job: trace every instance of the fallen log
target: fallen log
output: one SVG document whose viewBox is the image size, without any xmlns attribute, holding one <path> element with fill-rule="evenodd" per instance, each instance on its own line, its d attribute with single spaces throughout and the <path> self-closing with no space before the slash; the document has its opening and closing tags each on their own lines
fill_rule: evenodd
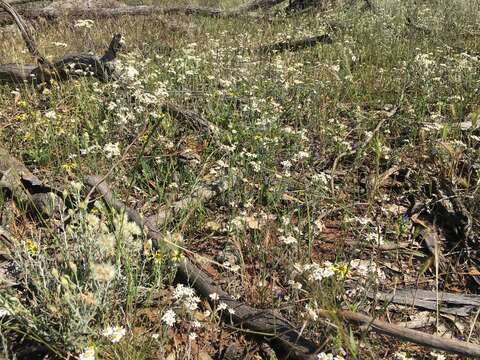
<svg viewBox="0 0 480 360">
<path fill-rule="evenodd" d="M 380 320 L 377 320 L 369 316 L 346 310 L 339 311 L 335 313 L 332 313 L 322 310 L 319 315 L 326 318 L 337 317 L 350 322 L 359 323 L 367 326 L 375 332 L 424 346 L 466 356 L 476 357 L 480 357 L 480 346 L 459 340 L 449 339 L 438 336 L 427 334 L 423 332 L 402 327 L 394 324 L 390 324 Z"/>
<path fill-rule="evenodd" d="M 249 2 L 232 9 L 223 10 L 219 8 L 195 6 L 190 5 L 184 6 L 170 6 L 170 7 L 151 5 L 125 6 L 114 8 L 73 8 L 66 12 L 55 8 L 31 9 L 24 9 L 18 10 L 25 19 L 33 20 L 42 18 L 48 21 L 54 21 L 60 19 L 85 18 L 113 18 L 123 16 L 140 16 L 163 15 L 193 15 L 209 17 L 234 17 L 244 15 L 252 11 L 260 9 L 267 9 L 286 0 L 253 0 Z M 11 19 L 4 15 L 0 15 L 0 26 L 7 25 L 13 23 Z"/>
<path fill-rule="evenodd" d="M 68 55 L 59 59 L 52 63 L 48 61 L 40 53 L 33 37 L 30 32 L 26 23 L 14 8 L 3 0 L 0 0 L 0 8 L 3 8 L 11 16 L 18 27 L 29 51 L 39 65 L 22 65 L 10 64 L 0 65 L 0 84 L 7 84 L 11 83 L 16 84 L 25 82 L 37 85 L 44 83 L 49 83 L 52 78 L 58 81 L 64 81 L 74 77 L 88 76 L 92 76 L 102 81 L 106 81 L 114 75 L 115 67 L 113 63 L 121 46 L 121 34 L 114 35 L 107 50 L 102 57 L 89 54 L 82 54 Z"/>
<path fill-rule="evenodd" d="M 211 302 L 209 295 L 215 293 L 219 295 L 219 300 L 225 303 L 234 313 L 225 312 L 224 316 L 227 321 L 232 321 L 236 327 L 257 333 L 261 333 L 264 338 L 272 347 L 281 359 L 314 359 L 317 346 L 311 341 L 305 338 L 285 319 L 269 310 L 259 310 L 233 298 L 214 283 L 212 279 L 186 258 L 178 264 L 177 273 L 181 280 L 196 290 L 201 297 Z M 148 230 L 147 235 L 152 240 L 154 248 L 165 243 L 160 232 L 151 222 L 145 221 L 138 212 L 130 208 L 114 197 L 108 186 L 100 176 L 88 176 L 86 182 L 89 186 L 102 196 L 107 205 L 119 212 L 125 212 L 129 219 L 139 226 Z"/>
</svg>

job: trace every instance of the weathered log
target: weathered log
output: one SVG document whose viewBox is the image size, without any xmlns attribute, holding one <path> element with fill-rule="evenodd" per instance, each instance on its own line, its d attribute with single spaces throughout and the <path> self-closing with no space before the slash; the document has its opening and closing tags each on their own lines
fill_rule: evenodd
<svg viewBox="0 0 480 360">
<path fill-rule="evenodd" d="M 23 9 L 19 10 L 22 16 L 31 20 L 43 18 L 49 21 L 54 21 L 58 19 L 79 18 L 113 18 L 123 16 L 140 16 L 163 15 L 195 15 L 209 17 L 231 17 L 240 16 L 252 11 L 260 9 L 265 9 L 281 3 L 286 0 L 252 0 L 252 1 L 232 9 L 223 10 L 219 8 L 195 6 L 170 6 L 170 7 L 150 5 L 128 6 L 124 6 L 116 8 L 73 8 L 66 12 L 55 8 L 31 9 Z M 5 25 L 10 24 L 14 21 L 6 16 L 0 14 L 0 25 Z"/>
<path fill-rule="evenodd" d="M 57 217 L 62 213 L 64 206 L 63 196 L 61 192 L 45 185 L 34 175 L 30 172 L 22 162 L 10 155 L 6 149 L 0 147 L 0 191 L 7 191 L 13 197 L 15 201 L 20 207 L 33 212 L 37 215 L 48 217 Z"/>
<path fill-rule="evenodd" d="M 178 264 L 177 273 L 183 282 L 194 288 L 205 300 L 212 301 L 208 295 L 215 293 L 219 295 L 219 300 L 225 303 L 235 313 L 224 312 L 225 321 L 232 321 L 236 327 L 261 334 L 270 344 L 280 358 L 285 359 L 314 359 L 317 347 L 314 343 L 303 337 L 299 331 L 295 330 L 287 320 L 269 310 L 258 310 L 240 301 L 236 300 L 214 283 L 212 279 L 186 258 Z M 157 247 L 161 244 L 172 246 L 164 242 L 160 231 L 151 222 L 145 221 L 138 212 L 130 208 L 114 197 L 108 186 L 101 176 L 89 176 L 86 180 L 87 184 L 98 192 L 109 206 L 119 212 L 125 212 L 129 219 L 141 227 L 148 229 L 148 236 Z"/>
<path fill-rule="evenodd" d="M 11 83 L 16 84 L 24 82 L 30 83 L 36 85 L 43 83 L 47 83 L 52 79 L 59 81 L 64 81 L 74 77 L 90 76 L 94 77 L 102 81 L 106 81 L 115 75 L 115 68 L 113 62 L 121 45 L 121 34 L 116 34 L 112 39 L 109 47 L 102 57 L 90 54 L 84 54 L 68 55 L 56 61 L 50 66 L 20 65 L 12 64 L 0 65 L 0 84 L 6 84 Z"/>
<path fill-rule="evenodd" d="M 52 63 L 47 60 L 40 53 L 33 37 L 26 23 L 14 8 L 3 0 L 0 0 L 0 8 L 3 8 L 11 16 L 18 27 L 29 51 L 36 60 L 39 65 L 20 65 L 12 64 L 0 65 L 0 84 L 28 82 L 37 85 L 41 83 L 47 83 L 52 79 L 63 81 L 72 77 L 87 76 L 93 76 L 104 82 L 113 75 L 115 69 L 113 63 L 119 50 L 121 49 L 121 34 L 114 35 L 106 52 L 102 57 L 89 54 L 68 55 Z"/>
</svg>

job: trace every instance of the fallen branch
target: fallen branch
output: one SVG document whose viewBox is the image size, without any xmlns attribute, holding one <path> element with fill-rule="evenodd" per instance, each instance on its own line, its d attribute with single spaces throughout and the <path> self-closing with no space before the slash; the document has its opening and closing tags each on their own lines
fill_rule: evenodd
<svg viewBox="0 0 480 360">
<path fill-rule="evenodd" d="M 102 81 L 106 81 L 113 76 L 115 69 L 113 61 L 121 47 L 121 34 L 114 35 L 106 52 L 102 57 L 86 54 L 68 55 L 52 63 L 48 61 L 40 53 L 32 35 L 23 19 L 14 8 L 4 1 L 0 0 L 0 7 L 9 13 L 14 20 L 18 27 L 29 51 L 36 60 L 39 65 L 16 65 L 12 64 L 0 65 L 0 84 L 30 82 L 36 85 L 43 83 L 47 83 L 52 79 L 60 81 L 64 81 L 73 77 L 88 76 L 92 76 Z"/>
<path fill-rule="evenodd" d="M 237 327 L 262 334 L 281 358 L 296 359 L 314 359 L 316 348 L 314 343 L 306 339 L 283 318 L 269 310 L 259 310 L 234 299 L 214 283 L 212 279 L 187 259 L 178 264 L 177 272 L 180 278 L 199 293 L 204 299 L 211 301 L 208 295 L 215 293 L 219 295 L 220 301 L 224 302 L 229 308 L 234 310 L 233 314 L 226 312 L 224 316 L 226 321 L 232 321 Z M 148 236 L 152 241 L 154 246 L 158 247 L 164 241 L 160 232 L 151 222 L 145 221 L 141 215 L 115 198 L 108 186 L 99 176 L 89 176 L 86 180 L 87 184 L 98 192 L 109 206 L 119 212 L 125 212 L 129 219 L 141 227 L 148 229 Z"/>
<path fill-rule="evenodd" d="M 272 44 L 263 46 L 257 49 L 256 51 L 263 54 L 267 53 L 289 51 L 295 51 L 300 50 L 306 48 L 312 47 L 318 44 L 332 44 L 333 42 L 332 38 L 328 34 L 318 35 L 319 36 L 308 37 L 299 40 L 285 41 L 279 42 Z"/>
<path fill-rule="evenodd" d="M 0 191 L 8 191 L 9 195 L 13 197 L 18 206 L 31 211 L 38 215 L 52 218 L 59 217 L 64 207 L 64 203 L 61 192 L 45 185 L 34 175 L 30 172 L 22 162 L 10 155 L 8 151 L 0 146 Z"/>
<path fill-rule="evenodd" d="M 224 10 L 217 8 L 194 6 L 175 6 L 167 7 L 150 5 L 128 6 L 124 6 L 117 8 L 77 8 L 71 9 L 66 13 L 54 8 L 32 9 L 25 9 L 19 10 L 23 17 L 31 20 L 43 18 L 49 21 L 53 21 L 58 19 L 73 18 L 113 18 L 123 16 L 141 16 L 164 15 L 173 15 L 177 14 L 184 15 L 192 15 L 210 17 L 232 17 L 244 15 L 252 11 L 259 9 L 267 9 L 286 0 L 253 0 L 230 10 Z M 12 20 L 4 16 L 0 16 L 0 25 L 12 24 Z"/>
<path fill-rule="evenodd" d="M 449 339 L 438 336 L 428 334 L 396 325 L 387 323 L 383 321 L 375 319 L 369 316 L 347 310 L 343 310 L 333 314 L 326 311 L 320 311 L 319 315 L 323 317 L 330 318 L 336 315 L 342 319 L 352 322 L 366 325 L 375 332 L 390 336 L 424 346 L 441 350 L 452 353 L 459 354 L 465 356 L 480 357 L 480 346 L 462 341 L 458 340 Z"/>
<path fill-rule="evenodd" d="M 399 289 L 392 293 L 376 292 L 378 293 L 367 293 L 368 297 L 391 303 L 399 304 L 423 308 L 435 311 L 438 309 L 442 313 L 450 314 L 460 316 L 467 316 L 474 310 L 480 307 L 480 296 L 478 295 L 457 294 L 453 293 L 443 292 L 428 291 L 420 289 Z M 440 305 L 436 303 L 440 301 Z"/>
<path fill-rule="evenodd" d="M 208 121 L 195 112 L 181 107 L 172 103 L 168 102 L 161 103 L 161 110 L 171 115 L 172 117 L 187 123 L 195 129 L 211 134 L 217 134 L 221 131 L 217 126 Z"/>
</svg>

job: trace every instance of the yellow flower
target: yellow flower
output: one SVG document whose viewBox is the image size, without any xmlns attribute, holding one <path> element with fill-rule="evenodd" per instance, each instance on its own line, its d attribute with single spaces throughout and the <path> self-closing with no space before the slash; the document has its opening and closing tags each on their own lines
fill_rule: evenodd
<svg viewBox="0 0 480 360">
<path fill-rule="evenodd" d="M 345 264 L 336 264 L 334 267 L 334 272 L 339 276 L 343 278 L 344 278 L 348 275 L 349 271 L 349 269 L 347 265 Z"/>
<path fill-rule="evenodd" d="M 27 118 L 27 114 L 23 113 L 19 114 L 14 118 L 18 121 L 21 122 L 22 122 L 26 120 Z"/>
<path fill-rule="evenodd" d="M 163 263 L 164 259 L 164 254 L 162 252 L 158 251 L 156 251 L 153 255 L 152 257 L 155 264 L 159 265 Z"/>
<path fill-rule="evenodd" d="M 180 249 L 174 249 L 172 255 L 172 260 L 177 263 L 183 260 L 184 256 Z"/>
<path fill-rule="evenodd" d="M 27 251 L 32 255 L 36 255 L 38 252 L 38 245 L 32 240 L 30 239 L 26 241 L 25 244 Z"/>
<path fill-rule="evenodd" d="M 29 141 L 33 140 L 33 135 L 29 132 L 27 133 L 23 136 L 23 140 L 28 142 Z"/>
<path fill-rule="evenodd" d="M 71 172 L 73 170 L 77 168 L 77 164 L 72 162 L 69 162 L 64 164 L 63 163 L 62 168 L 67 172 Z"/>
</svg>

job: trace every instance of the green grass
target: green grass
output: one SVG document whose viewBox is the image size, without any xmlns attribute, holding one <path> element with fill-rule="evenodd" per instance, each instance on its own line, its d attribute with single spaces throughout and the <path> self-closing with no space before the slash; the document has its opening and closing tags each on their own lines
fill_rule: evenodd
<svg viewBox="0 0 480 360">
<path fill-rule="evenodd" d="M 406 320 L 411 311 L 396 312 L 366 298 L 364 291 L 418 286 L 432 290 L 437 280 L 444 290 L 466 291 L 465 268 L 453 259 L 436 280 L 435 268 L 420 271 L 429 256 L 417 243 L 414 224 L 392 209 L 392 205 L 409 206 L 411 199 L 425 200 L 425 188 L 432 178 L 446 178 L 456 185 L 473 217 L 474 230 L 478 223 L 478 137 L 475 131 L 459 131 L 457 124 L 480 111 L 479 90 L 480 78 L 479 1 L 432 1 L 420 5 L 392 0 L 379 3 L 379 15 L 339 6 L 320 14 L 308 13 L 287 17 L 217 19 L 194 17 L 127 18 L 96 21 L 92 29 L 80 29 L 64 23 L 38 25 L 36 35 L 42 52 L 54 58 L 70 52 L 103 51 L 114 32 L 123 32 L 127 42 L 120 59 L 126 74 L 128 65 L 138 70 L 134 78 L 103 84 L 87 78 L 54 85 L 41 93 L 29 87 L 0 89 L 0 136 L 3 144 L 44 180 L 63 189 L 91 174 L 105 174 L 115 163 L 115 171 L 109 180 L 119 197 L 146 215 L 190 194 L 198 185 L 218 181 L 224 190 L 212 201 L 183 210 L 163 230 L 167 236 L 181 234 L 183 247 L 226 266 L 202 265 L 229 293 L 257 307 L 274 308 L 300 326 L 305 323 L 305 335 L 319 341 L 327 352 L 344 350 L 353 358 L 393 358 L 396 351 L 405 351 L 417 358 L 431 358 L 428 351 L 373 335 L 337 321 L 314 320 L 308 310 L 350 308 L 381 317 L 387 312 L 397 321 Z M 94 344 L 101 359 L 162 359 L 176 351 L 179 358 L 196 357 L 203 351 L 213 356 L 235 336 L 254 354 L 260 350 L 236 332 L 221 327 L 215 312 L 203 301 L 193 312 L 172 298 L 175 253 L 150 254 L 141 244 L 144 235 L 124 235 L 122 222 L 101 205 L 94 210 L 100 224 L 89 229 L 87 210 L 79 208 L 66 228 L 38 230 L 29 218 L 14 209 L 14 220 L 5 204 L 2 208 L 2 226 L 9 229 L 18 243 L 14 261 L 24 273 L 24 294 L 11 289 L 0 295 L 0 302 L 10 302 L 14 320 L 0 321 L 0 331 L 8 340 L 13 332 L 24 332 L 66 357 Z M 159 104 L 166 99 L 198 113 L 223 131 L 211 138 L 162 112 Z M 329 32 L 335 42 L 295 52 L 260 55 L 254 49 L 280 40 L 320 34 Z M 30 62 L 19 36 L 1 35 L 0 63 Z M 378 184 L 381 175 L 394 166 L 411 171 L 403 185 Z M 340 269 L 354 259 L 371 260 L 386 276 L 380 282 L 373 264 L 364 275 L 352 268 L 347 275 Z M 100 334 L 109 324 L 126 327 L 128 338 L 114 345 Z M 115 277 L 106 283 L 92 278 L 94 265 L 109 263 L 115 270 Z M 376 249 L 372 234 L 380 234 L 387 243 L 409 242 L 408 248 L 386 252 Z M 120 163 L 118 153 L 109 158 L 105 145 L 117 144 L 121 155 L 144 125 L 146 130 Z M 335 276 L 316 281 L 310 276 L 327 260 L 335 264 Z M 161 320 L 167 309 L 176 309 L 178 323 L 170 329 Z M 431 31 L 428 35 L 405 26 L 406 14 Z M 334 160 L 360 143 L 357 153 L 339 159 L 331 189 L 330 177 Z M 114 252 L 108 255 L 98 236 L 115 236 Z M 365 144 L 365 140 L 393 107 L 399 108 Z M 461 336 L 448 320 L 441 320 L 443 328 Z M 470 330 L 474 317 L 460 320 Z M 185 160 L 186 154 L 194 154 L 199 161 Z M 302 272 L 298 268 L 310 264 L 318 265 Z M 478 327 L 470 340 L 478 343 Z M 67 47 L 52 45 L 52 41 L 66 43 Z M 198 336 L 194 341 L 187 338 L 194 331 Z M 227 269 L 238 264 L 236 273 Z"/>
</svg>

